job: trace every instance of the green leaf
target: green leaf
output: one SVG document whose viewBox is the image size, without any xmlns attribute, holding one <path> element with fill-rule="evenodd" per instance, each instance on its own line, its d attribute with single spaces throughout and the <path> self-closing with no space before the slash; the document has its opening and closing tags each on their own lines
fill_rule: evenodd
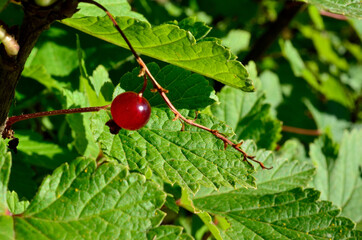
<svg viewBox="0 0 362 240">
<path fill-rule="evenodd" d="M 261 92 L 251 93 L 245 93 L 237 89 L 228 87 L 224 87 L 218 95 L 220 104 L 215 104 L 211 106 L 211 111 L 214 116 L 219 119 L 226 122 L 236 133 L 236 139 L 239 141 L 245 139 L 251 139 L 255 140 L 258 146 L 262 148 L 273 149 L 280 137 L 281 123 L 273 118 L 270 113 L 270 105 L 265 103 L 265 96 Z"/>
<path fill-rule="evenodd" d="M 312 165 L 305 161 L 300 161 L 300 159 L 290 158 L 285 158 L 287 155 L 287 153 L 294 152 L 294 155 L 298 153 L 296 148 L 292 149 L 288 149 L 288 144 L 278 152 L 279 155 L 276 159 L 272 152 L 262 150 L 258 151 L 256 155 L 256 159 L 263 162 L 265 166 L 271 166 L 274 168 L 266 173 L 258 165 L 256 174 L 254 175 L 257 180 L 256 181 L 258 188 L 258 192 L 268 193 L 273 193 L 290 190 L 302 186 L 306 186 L 311 179 L 314 174 L 315 170 Z"/>
<path fill-rule="evenodd" d="M 1 0 L 0 3 L 0 12 L 5 8 L 10 1 L 11 0 Z"/>
<path fill-rule="evenodd" d="M 245 91 L 253 91 L 254 87 L 252 81 L 248 79 L 248 74 L 244 66 L 239 62 L 235 60 L 230 60 L 232 55 L 229 50 L 214 41 L 202 41 L 197 44 L 193 35 L 189 32 L 184 30 L 173 24 L 165 24 L 151 28 L 149 24 L 127 17 L 116 17 L 116 21 L 123 30 L 137 52 L 152 57 L 206 76 L 212 78 L 225 84 L 239 88 Z M 85 17 L 81 18 L 64 19 L 62 23 L 104 40 L 122 47 L 126 47 L 126 44 L 111 22 L 107 17 Z"/>
<path fill-rule="evenodd" d="M 182 196 L 180 200 L 180 206 L 197 215 L 203 222 L 207 228 L 217 240 L 222 240 L 219 229 L 216 227 L 209 213 L 204 211 L 201 211 L 194 206 L 191 198 L 187 191 L 182 191 Z"/>
<path fill-rule="evenodd" d="M 67 163 L 56 169 L 52 175 L 45 178 L 37 194 L 22 216 L 15 216 L 15 228 L 17 239 L 144 239 L 148 230 L 158 225 L 163 216 L 162 212 L 158 210 L 164 202 L 166 194 L 160 190 L 158 185 L 146 180 L 144 176 L 134 173 L 130 173 L 123 167 L 115 163 L 104 163 L 98 167 L 94 160 L 80 158 L 73 161 L 68 165 Z"/>
<path fill-rule="evenodd" d="M 6 202 L 7 188 L 9 180 L 11 165 L 11 156 L 10 152 L 7 152 L 7 147 L 4 141 L 5 140 L 0 139 L 0 215 L 1 215 L 6 212 L 7 206 Z"/>
<path fill-rule="evenodd" d="M 197 22 L 196 17 L 190 17 L 182 20 L 178 23 L 178 25 L 180 28 L 191 32 L 191 33 L 197 41 L 203 38 L 211 31 L 211 27 L 210 27 L 203 22 L 198 21 Z"/>
<path fill-rule="evenodd" d="M 118 135 L 109 134 L 109 128 L 103 124 L 108 121 L 109 117 L 106 112 L 102 111 L 94 116 L 92 127 L 95 138 L 100 142 L 103 152 L 107 155 L 126 165 L 132 170 L 136 170 L 145 173 L 149 168 L 166 182 L 173 184 L 176 183 L 194 193 L 198 191 L 200 185 L 211 187 L 216 189 L 222 186 L 233 186 L 238 183 L 246 187 L 254 186 L 251 174 L 253 170 L 246 162 L 242 161 L 242 157 L 240 153 L 230 147 L 225 151 L 223 142 L 210 133 L 195 127 L 185 125 L 185 130 L 181 131 L 181 124 L 177 121 L 172 121 L 174 114 L 169 110 L 163 111 L 157 108 L 153 108 L 150 121 L 145 127 L 137 131 L 133 131 L 121 130 Z M 209 116 L 200 114 L 196 122 L 210 128 L 218 130 L 223 133 L 226 126 L 217 121 Z M 182 112 L 184 116 L 188 116 L 187 112 Z"/>
<path fill-rule="evenodd" d="M 74 35 L 67 34 L 66 30 L 58 28 L 50 28 L 50 30 L 45 32 L 40 38 L 37 44 L 33 49 L 31 55 L 28 60 L 25 67 L 36 67 L 43 66 L 48 74 L 55 76 L 63 77 L 69 75 L 72 71 L 76 69 L 78 65 L 77 56 L 77 51 L 73 48 L 75 44 L 68 44 L 74 41 Z M 61 42 L 54 41 L 61 38 Z"/>
<path fill-rule="evenodd" d="M 332 41 L 331 43 L 331 38 L 327 33 L 323 34 L 321 34 L 322 32 L 315 29 L 308 25 L 304 26 L 301 25 L 299 28 L 304 37 L 311 39 L 317 51 L 318 55 L 321 60 L 335 65 L 339 68 L 343 70 L 349 69 L 348 68 L 348 63 L 346 59 L 341 57 L 337 54 L 333 48 Z"/>
<path fill-rule="evenodd" d="M 241 188 L 237 189 L 229 188 L 221 188 L 218 192 L 211 189 L 202 188 L 195 196 L 190 196 L 193 202 L 189 203 L 196 209 L 193 211 L 205 211 L 216 215 L 220 222 L 219 229 L 223 239 L 248 239 L 254 237 L 257 239 L 278 239 L 278 229 L 271 230 L 274 226 L 274 222 L 279 217 L 284 215 L 272 209 L 283 209 L 282 202 L 284 196 L 293 196 L 295 191 L 302 195 L 305 194 L 302 190 L 296 188 L 307 185 L 312 178 L 314 171 L 313 166 L 306 162 L 302 162 L 293 158 L 288 159 L 284 156 L 289 155 L 295 156 L 298 155 L 297 148 L 289 149 L 290 143 L 281 149 L 279 153 L 281 157 L 275 158 L 271 151 L 260 150 L 255 154 L 256 158 L 267 166 L 271 166 L 274 168 L 266 172 L 258 167 L 255 176 L 257 183 L 258 189 L 247 189 Z M 272 237 L 260 236 L 255 236 L 254 230 L 262 232 L 264 231 L 269 232 Z M 267 202 L 273 199 L 280 200 L 270 205 L 270 215 L 265 208 Z M 284 209 L 290 212 L 290 214 L 284 214 L 285 218 L 292 214 L 298 214 L 298 210 Z M 259 217 L 264 214 L 268 214 L 266 221 Z M 245 217 L 240 211 L 245 208 Z M 222 219 L 225 217 L 228 222 Z M 304 219 L 301 215 L 300 219 Z M 294 224 L 291 221 L 290 225 Z"/>
<path fill-rule="evenodd" d="M 131 7 L 128 2 L 127 0 L 98 0 L 97 2 L 101 4 L 110 11 L 110 13 L 116 16 L 126 16 L 137 19 L 141 21 L 147 21 L 142 15 L 136 12 L 131 11 Z M 94 17 L 101 17 L 107 15 L 104 11 L 97 7 L 91 4 L 87 3 L 83 3 L 81 2 L 78 6 L 80 10 L 75 14 L 72 16 L 76 18 L 87 17 L 93 16 Z"/>
<path fill-rule="evenodd" d="M 10 215 L 8 210 L 7 203 L 7 187 L 9 180 L 10 171 L 11 165 L 11 156 L 10 152 L 7 152 L 7 147 L 3 139 L 0 139 L 0 239 L 9 240 L 13 239 L 14 234 L 13 231 L 13 220 Z"/>
<path fill-rule="evenodd" d="M 5 240 L 12 240 L 14 239 L 13 224 L 13 219 L 11 216 L 3 215 L 0 214 L 0 239 Z"/>
<path fill-rule="evenodd" d="M 342 208 L 342 215 L 348 217 L 357 222 L 362 221 L 362 204 L 361 200 L 362 194 L 362 180 L 361 175 L 362 157 L 360 152 L 362 141 L 362 130 L 354 130 L 351 132 L 345 132 L 340 145 L 339 152 L 337 146 L 328 138 L 324 137 L 317 140 L 310 146 L 310 156 L 313 163 L 317 168 L 317 173 L 314 178 L 313 185 L 315 188 L 322 191 L 322 199 L 330 201 Z"/>
<path fill-rule="evenodd" d="M 244 30 L 234 29 L 236 30 L 231 30 L 226 37 L 222 39 L 222 43 L 227 47 L 229 47 L 232 53 L 236 55 L 237 54 L 241 51 L 243 50 L 247 50 L 248 49 L 251 36 L 252 35 L 248 32 Z"/>
<path fill-rule="evenodd" d="M 65 87 L 65 84 L 61 84 L 63 83 L 57 81 L 53 78 L 51 76 L 47 71 L 44 65 L 34 65 L 26 67 L 25 67 L 22 73 L 22 76 L 34 79 L 35 80 L 49 89 L 56 89 L 60 91 Z"/>
<path fill-rule="evenodd" d="M 356 18 L 361 19 L 362 13 L 362 3 L 358 0 L 303 0 L 309 3 L 313 4 L 322 9 L 332 12 L 352 17 Z"/>
<path fill-rule="evenodd" d="M 19 138 L 18 154 L 14 156 L 15 161 L 18 159 L 29 164 L 39 166 L 50 169 L 54 169 L 66 161 L 75 157 L 76 155 L 75 153 L 54 143 L 47 141 L 43 140 L 41 135 L 35 132 L 26 130 L 16 130 L 16 137 Z"/>
<path fill-rule="evenodd" d="M 265 102 L 270 104 L 272 108 L 271 107 L 271 112 L 274 117 L 278 116 L 277 115 L 276 109 L 283 101 L 283 96 L 281 86 L 278 75 L 268 70 L 264 71 L 260 74 L 261 88 L 262 91 L 265 92 Z"/>
<path fill-rule="evenodd" d="M 91 113 L 83 113 L 79 114 L 71 114 L 66 116 L 66 119 L 69 125 L 72 130 L 72 135 L 74 139 L 74 144 L 79 154 L 88 157 L 97 157 L 99 151 L 99 147 L 94 140 L 92 136 L 92 133 L 90 129 L 90 119 Z M 63 90 L 63 95 L 65 99 L 64 108 L 72 108 L 87 107 L 89 106 L 86 98 L 84 94 L 80 92 L 76 91 L 72 92 L 68 90 Z"/>
<path fill-rule="evenodd" d="M 310 101 L 306 100 L 305 99 L 305 104 L 311 113 L 314 119 L 319 130 L 323 132 L 324 133 L 330 132 L 332 135 L 333 139 L 339 142 L 342 138 L 344 130 L 349 128 L 350 126 L 351 128 L 351 123 L 347 121 L 342 119 L 338 119 L 337 117 L 333 115 L 328 113 L 322 112 L 315 108 Z"/>
<path fill-rule="evenodd" d="M 13 160 L 11 170 L 10 180 L 8 184 L 8 189 L 12 191 L 16 191 L 21 199 L 25 198 L 26 199 L 32 199 L 34 196 L 37 190 L 37 184 L 34 179 L 35 173 L 34 171 L 29 164 L 22 161 L 19 158 L 13 157 Z"/>
<path fill-rule="evenodd" d="M 252 190 L 248 193 L 229 192 L 223 193 L 218 193 L 194 199 L 194 203 L 199 209 L 223 216 L 228 220 L 232 227 L 223 232 L 224 239 L 333 239 L 344 239 L 352 235 L 351 231 L 354 227 L 354 223 L 347 219 L 338 217 L 340 210 L 329 202 L 323 202 L 317 201 L 320 193 L 311 189 L 304 190 L 297 188 L 289 191 L 271 194 L 259 194 L 259 190 Z"/>
<path fill-rule="evenodd" d="M 110 78 L 109 77 L 108 73 L 104 66 L 100 65 L 94 70 L 92 77 L 90 75 L 89 79 L 94 89 L 97 96 L 98 98 L 101 94 L 106 101 L 110 102 L 112 101 L 111 97 L 114 90 L 114 87 L 112 82 Z"/>
<path fill-rule="evenodd" d="M 287 140 L 284 144 L 279 150 L 280 151 L 276 152 L 277 156 L 280 158 L 292 160 L 305 161 L 309 161 L 307 158 L 305 149 L 302 143 L 296 139 L 290 139 L 292 140 Z"/>
<path fill-rule="evenodd" d="M 181 228 L 183 227 L 168 225 L 164 225 L 150 230 L 147 234 L 147 239 L 152 240 L 179 240 L 183 229 Z"/>
<path fill-rule="evenodd" d="M 30 202 L 26 200 L 20 201 L 18 195 L 15 191 L 9 192 L 11 191 L 8 191 L 7 196 L 7 204 L 11 213 L 14 214 L 20 214 L 24 212 L 28 206 L 29 206 Z"/>
<path fill-rule="evenodd" d="M 271 152 L 259 150 L 255 157 L 266 165 L 274 167 L 267 174 L 259 168 L 255 176 L 257 180 L 258 189 L 222 189 L 218 192 L 203 189 L 193 198 L 193 203 L 196 208 L 226 218 L 230 225 L 225 227 L 219 226 L 223 239 L 247 239 L 251 238 L 260 239 L 321 239 L 328 238 L 344 239 L 348 236 L 352 236 L 351 230 L 353 229 L 354 225 L 350 220 L 338 217 L 339 210 L 328 202 L 318 202 L 319 192 L 310 189 L 302 190 L 299 186 L 306 186 L 311 179 L 314 173 L 314 167 L 305 161 L 299 161 L 292 157 L 289 159 L 283 158 L 286 156 L 298 156 L 299 148 L 290 142 L 280 150 L 279 156 L 276 160 Z"/>
<path fill-rule="evenodd" d="M 290 63 L 294 74 L 299 77 L 303 75 L 303 71 L 307 70 L 306 69 L 304 62 L 298 52 L 297 49 L 295 49 L 291 42 L 292 41 L 286 40 L 284 44 L 282 49 L 283 53 L 287 59 Z"/>
<path fill-rule="evenodd" d="M 101 67 L 93 71 L 93 76 L 89 76 L 86 69 L 83 50 L 81 49 L 80 40 L 77 35 L 77 46 L 78 58 L 80 69 L 80 79 L 79 88 L 82 93 L 84 93 L 84 98 L 85 96 L 87 102 L 90 106 L 94 106 L 107 105 L 112 101 L 111 96 L 112 91 L 113 93 L 114 88 L 113 84 L 109 78 L 108 80 L 108 74 L 105 68 Z M 101 87 L 103 91 L 101 95 Z"/>
<path fill-rule="evenodd" d="M 191 72 L 175 66 L 169 65 L 161 69 L 159 67 L 155 62 L 147 65 L 161 86 L 169 91 L 167 96 L 177 109 L 201 109 L 215 102 L 215 97 L 213 88 L 209 85 L 209 81 L 200 75 L 191 73 Z M 131 91 L 138 92 L 142 89 L 143 83 L 143 79 L 138 76 L 140 69 L 136 68 L 130 73 L 123 75 L 120 81 L 119 87 L 126 91 Z M 148 82 L 148 84 L 144 96 L 153 107 L 168 107 L 159 93 L 153 93 L 150 91 L 153 87 L 152 83 Z"/>
<path fill-rule="evenodd" d="M 349 108 L 353 108 L 353 100 L 350 91 L 339 81 L 329 74 L 320 74 L 316 65 L 315 70 L 313 70 L 314 63 L 310 63 L 308 68 L 303 61 L 296 48 L 292 44 L 288 39 L 283 45 L 283 53 L 291 65 L 294 74 L 298 77 L 302 77 L 315 89 L 325 95 L 327 99 L 336 101 L 340 103 Z M 343 69 L 347 69 L 347 62 L 341 63 L 344 59 L 335 54 L 331 47 L 327 44 L 325 40 L 319 38 L 321 34 L 318 32 L 313 32 L 313 36 L 317 36 L 318 39 L 315 40 L 315 44 L 317 49 L 321 49 L 319 55 L 323 56 L 322 59 L 325 58 L 329 61 Z"/>
</svg>

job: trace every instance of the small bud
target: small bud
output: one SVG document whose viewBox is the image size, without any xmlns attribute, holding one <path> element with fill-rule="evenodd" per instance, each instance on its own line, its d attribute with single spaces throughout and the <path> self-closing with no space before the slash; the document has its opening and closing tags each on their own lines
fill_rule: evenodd
<svg viewBox="0 0 362 240">
<path fill-rule="evenodd" d="M 3 44 L 6 52 L 10 57 L 16 56 L 18 53 L 20 48 L 15 38 L 6 32 L 6 30 L 2 27 L 4 26 L 0 26 L 0 40 Z"/>
</svg>

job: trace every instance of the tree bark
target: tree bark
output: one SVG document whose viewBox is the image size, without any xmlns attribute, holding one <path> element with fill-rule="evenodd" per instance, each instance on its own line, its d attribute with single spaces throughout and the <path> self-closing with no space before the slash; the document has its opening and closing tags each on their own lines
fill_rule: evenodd
<svg viewBox="0 0 362 240">
<path fill-rule="evenodd" d="M 6 53 L 3 45 L 0 46 L 0 133 L 3 132 L 8 115 L 15 93 L 15 89 L 24 67 L 26 61 L 41 34 L 44 30 L 49 28 L 54 21 L 70 17 L 77 11 L 78 0 L 68 0 L 62 1 L 62 0 L 49 7 L 43 8 L 38 6 L 33 3 L 26 1 L 23 2 L 24 18 L 18 33 L 16 34 L 16 38 L 20 47 L 18 55 L 10 58 Z"/>
</svg>

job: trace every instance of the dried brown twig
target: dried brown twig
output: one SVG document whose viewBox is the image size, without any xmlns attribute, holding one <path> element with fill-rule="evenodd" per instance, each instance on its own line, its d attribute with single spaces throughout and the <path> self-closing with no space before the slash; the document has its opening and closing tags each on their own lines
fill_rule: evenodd
<svg viewBox="0 0 362 240">
<path fill-rule="evenodd" d="M 259 164 L 262 169 L 270 169 L 273 167 L 265 167 L 263 163 L 255 159 L 255 156 L 248 155 L 245 151 L 240 148 L 243 142 L 237 143 L 237 144 L 233 142 L 221 133 L 219 131 L 211 129 L 199 124 L 195 123 L 194 120 L 190 120 L 183 116 L 173 105 L 165 93 L 169 92 L 161 86 L 153 76 L 146 65 L 141 58 L 137 53 L 128 39 L 124 33 L 120 28 L 118 24 L 112 15 L 105 7 L 98 3 L 92 0 L 81 0 L 79 1 L 92 4 L 103 10 L 108 16 L 113 23 L 115 27 L 121 35 L 124 40 L 133 54 L 135 58 L 139 64 L 141 69 L 139 76 L 143 76 L 146 83 L 147 77 L 151 80 L 154 87 L 155 91 L 159 92 L 162 97 L 170 109 L 175 115 L 175 120 L 178 119 L 182 120 L 183 122 L 209 132 L 224 142 L 225 150 L 229 144 L 231 146 L 236 150 L 243 154 L 243 160 L 247 162 L 247 163 L 252 166 L 249 160 L 253 161 Z M 140 94 L 142 94 L 145 88 L 145 84 L 142 90 Z"/>
</svg>

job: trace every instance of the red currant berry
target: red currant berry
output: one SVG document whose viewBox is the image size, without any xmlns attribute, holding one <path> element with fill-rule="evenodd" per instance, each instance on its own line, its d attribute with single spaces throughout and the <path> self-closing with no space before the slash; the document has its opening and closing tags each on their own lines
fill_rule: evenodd
<svg viewBox="0 0 362 240">
<path fill-rule="evenodd" d="M 140 96 L 134 92 L 126 92 L 119 95 L 112 101 L 111 108 L 111 114 L 115 123 L 120 127 L 124 129 L 131 130 L 136 130 L 141 128 L 146 125 L 150 117 L 151 112 L 151 108 L 149 102 L 144 98 Z"/>
</svg>

